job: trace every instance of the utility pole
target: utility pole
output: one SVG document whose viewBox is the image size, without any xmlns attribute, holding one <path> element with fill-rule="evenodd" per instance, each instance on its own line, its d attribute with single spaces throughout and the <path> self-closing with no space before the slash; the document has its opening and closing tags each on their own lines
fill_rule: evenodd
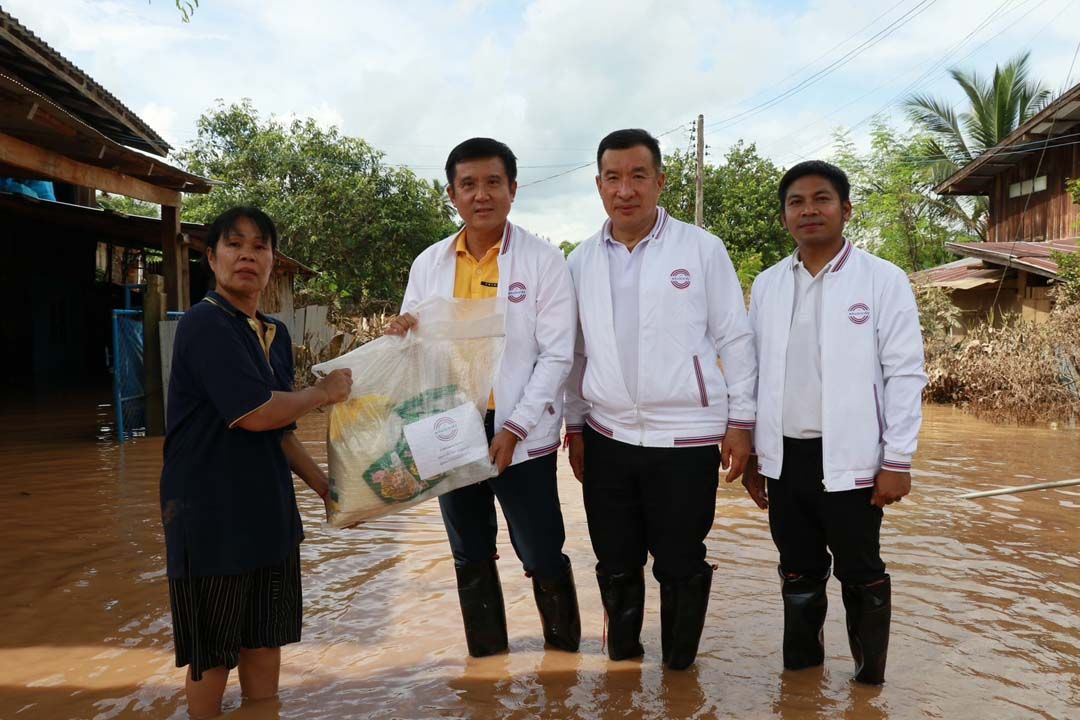
<svg viewBox="0 0 1080 720">
<path fill-rule="evenodd" d="M 695 202 L 695 224 L 699 227 L 703 227 L 703 190 L 704 156 L 705 145 L 704 140 L 704 119 L 703 114 L 699 114 L 697 119 L 696 134 L 696 179 Z"/>
</svg>

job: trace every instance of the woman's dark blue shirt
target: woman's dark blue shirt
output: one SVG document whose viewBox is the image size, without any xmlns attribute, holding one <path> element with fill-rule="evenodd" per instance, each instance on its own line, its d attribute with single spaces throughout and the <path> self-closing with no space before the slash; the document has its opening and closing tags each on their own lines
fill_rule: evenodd
<svg viewBox="0 0 1080 720">
<path fill-rule="evenodd" d="M 281 444 L 284 433 L 296 426 L 255 433 L 234 426 L 237 422 L 269 401 L 273 391 L 292 391 L 294 369 L 291 340 L 283 322 L 258 314 L 268 331 L 269 347 L 265 351 L 253 321 L 214 291 L 184 314 L 176 331 L 168 393 L 167 425 L 161 486 L 161 506 L 166 544 L 168 577 L 240 574 L 282 562 L 304 537 L 296 504 L 291 472 Z"/>
</svg>

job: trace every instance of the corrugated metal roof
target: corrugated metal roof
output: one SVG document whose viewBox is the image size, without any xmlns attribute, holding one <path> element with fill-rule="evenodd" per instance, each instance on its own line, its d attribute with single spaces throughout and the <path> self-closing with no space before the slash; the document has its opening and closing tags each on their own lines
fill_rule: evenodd
<svg viewBox="0 0 1080 720">
<path fill-rule="evenodd" d="M 0 8 L 0 69 L 47 97 L 107 137 L 125 146 L 138 149 L 165 157 L 171 148 L 165 140 L 117 98 L 4 10 Z"/>
<path fill-rule="evenodd" d="M 956 261 L 922 271 L 913 273 L 909 276 L 913 282 L 923 285 L 956 289 L 969 289 L 998 282 L 1001 278 L 1002 273 L 1000 268 L 988 267 L 979 258 L 963 258 Z"/>
<path fill-rule="evenodd" d="M 988 149 L 934 188 L 935 193 L 947 195 L 988 195 L 992 189 L 994 178 L 1022 161 L 1031 154 L 1040 153 L 1045 149 L 1071 143 L 1075 138 L 1062 138 L 1061 136 L 1074 133 L 1080 121 L 1080 83 L 1069 89 L 992 148 Z"/>
<path fill-rule="evenodd" d="M 125 146 L 108 137 L 59 105 L 0 70 L 0 132 L 83 163 L 120 172 L 147 183 L 175 190 L 192 193 L 207 193 L 211 188 L 211 181 L 172 166 L 155 156 L 151 156 Z"/>
<path fill-rule="evenodd" d="M 955 253 L 970 258 L 977 258 L 987 263 L 999 266 L 1013 267 L 1031 272 L 1049 278 L 1057 278 L 1058 267 L 1052 258 L 1053 252 L 1074 253 L 1080 252 L 1080 239 L 1069 239 L 1046 242 L 1008 242 L 946 243 L 946 248 Z"/>
</svg>

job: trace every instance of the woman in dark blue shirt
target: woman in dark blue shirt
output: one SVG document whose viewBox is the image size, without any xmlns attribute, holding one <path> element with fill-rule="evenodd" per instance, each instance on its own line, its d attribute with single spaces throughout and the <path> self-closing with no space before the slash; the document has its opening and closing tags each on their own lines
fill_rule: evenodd
<svg viewBox="0 0 1080 720">
<path fill-rule="evenodd" d="M 177 329 L 171 372 L 161 497 L 177 667 L 189 666 L 185 688 L 191 718 L 217 717 L 230 669 L 238 667 L 243 696 L 254 700 L 277 695 L 281 646 L 300 640 L 301 595 L 298 547 L 303 533 L 293 489 L 293 471 L 325 500 L 328 492 L 328 479 L 293 433 L 297 419 L 313 409 L 346 399 L 351 386 L 350 371 L 336 371 L 305 390 L 293 392 L 292 342 L 284 324 L 257 311 L 260 295 L 269 281 L 278 236 L 271 218 L 256 208 L 235 207 L 212 223 L 207 240 L 207 258 L 215 276 L 215 290 L 186 312 Z"/>
</svg>

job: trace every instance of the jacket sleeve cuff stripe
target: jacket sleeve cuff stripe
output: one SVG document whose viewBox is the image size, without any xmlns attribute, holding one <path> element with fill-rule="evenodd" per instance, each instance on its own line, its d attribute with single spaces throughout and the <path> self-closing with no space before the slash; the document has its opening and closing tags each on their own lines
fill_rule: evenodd
<svg viewBox="0 0 1080 720">
<path fill-rule="evenodd" d="M 584 428 L 584 424 L 566 424 L 566 434 L 582 433 Z"/>
<path fill-rule="evenodd" d="M 530 458 L 535 458 L 547 455 L 558 451 L 562 443 L 557 441 L 557 442 L 543 447 L 530 450 L 526 454 Z"/>
<path fill-rule="evenodd" d="M 525 440 L 529 433 L 519 425 L 509 420 L 504 422 L 504 428 L 512 433 L 521 440 Z"/>
<path fill-rule="evenodd" d="M 912 466 L 910 462 L 904 462 L 889 460 L 885 460 L 882 464 L 882 469 L 904 472 L 910 471 Z"/>
<path fill-rule="evenodd" d="M 753 429 L 755 426 L 755 421 L 749 421 L 729 418 L 728 423 L 728 428 L 743 429 Z"/>
</svg>

